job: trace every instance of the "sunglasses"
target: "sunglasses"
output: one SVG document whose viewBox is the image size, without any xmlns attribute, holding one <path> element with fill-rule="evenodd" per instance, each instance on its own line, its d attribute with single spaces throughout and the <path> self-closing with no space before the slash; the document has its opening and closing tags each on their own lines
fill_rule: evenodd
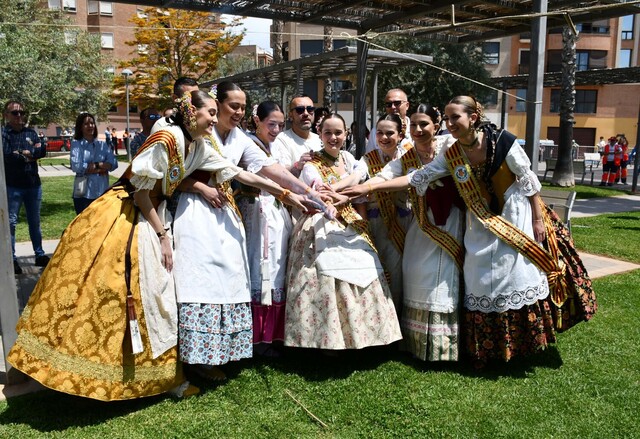
<svg viewBox="0 0 640 439">
<path fill-rule="evenodd" d="M 388 108 L 392 108 L 393 106 L 398 107 L 402 104 L 406 102 L 407 101 L 396 100 L 395 101 L 391 101 L 385 102 L 385 107 Z"/>
<path fill-rule="evenodd" d="M 301 116 L 305 111 L 305 109 L 307 113 L 311 114 L 315 111 L 315 107 L 313 106 L 298 106 L 291 109 Z"/>
<path fill-rule="evenodd" d="M 163 115 L 157 114 L 151 114 L 146 117 L 150 120 L 159 120 L 162 116 Z"/>
<path fill-rule="evenodd" d="M 9 112 L 14 116 L 22 116 L 26 115 L 26 111 L 22 110 L 13 110 Z"/>
</svg>

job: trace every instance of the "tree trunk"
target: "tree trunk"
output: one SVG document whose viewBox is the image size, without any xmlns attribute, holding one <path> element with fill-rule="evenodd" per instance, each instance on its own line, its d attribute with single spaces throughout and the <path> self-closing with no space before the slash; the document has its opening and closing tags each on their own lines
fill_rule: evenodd
<svg viewBox="0 0 640 439">
<path fill-rule="evenodd" d="M 330 112 L 332 108 L 331 104 L 332 90 L 332 82 L 331 78 L 325 78 L 324 81 L 323 106 L 328 108 Z M 333 28 L 329 26 L 324 26 L 324 43 L 323 52 L 329 52 L 333 50 Z"/>
<path fill-rule="evenodd" d="M 273 53 L 274 64 L 280 64 L 283 60 L 283 39 L 284 21 L 278 20 L 273 20 L 271 28 L 271 42 Z"/>
<path fill-rule="evenodd" d="M 551 182 L 553 186 L 571 187 L 575 186 L 572 157 L 573 134 L 575 99 L 576 44 L 578 39 L 578 35 L 574 33 L 571 27 L 565 26 L 563 30 L 562 73 L 562 82 L 560 96 L 560 108 L 559 141 L 557 162 Z"/>
</svg>

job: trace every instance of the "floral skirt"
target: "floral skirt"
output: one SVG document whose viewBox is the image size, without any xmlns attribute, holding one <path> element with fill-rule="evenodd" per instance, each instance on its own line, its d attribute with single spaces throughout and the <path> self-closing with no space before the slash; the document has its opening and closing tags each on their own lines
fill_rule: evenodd
<svg viewBox="0 0 640 439">
<path fill-rule="evenodd" d="M 448 313 L 431 312 L 423 309 L 411 308 L 405 304 L 402 311 L 401 327 L 403 336 L 400 346 L 403 350 L 407 351 L 423 361 L 457 361 L 459 352 L 459 319 L 458 312 Z"/>
<path fill-rule="evenodd" d="M 465 348 L 470 357 L 477 365 L 481 365 L 491 359 L 496 359 L 508 361 L 518 356 L 524 356 L 542 351 L 550 344 L 556 342 L 555 327 L 552 310 L 548 298 L 518 309 L 501 312 L 493 312 L 487 313 L 465 310 L 463 327 Z"/>
<path fill-rule="evenodd" d="M 251 305 L 253 320 L 253 343 L 271 343 L 274 341 L 284 341 L 284 324 L 286 300 L 283 288 L 275 288 L 271 290 L 272 298 L 272 305 L 261 305 L 261 290 L 251 290 L 252 301 Z"/>
<path fill-rule="evenodd" d="M 178 339 L 180 360 L 189 364 L 220 365 L 229 362 L 252 357 L 252 318 L 250 304 L 246 303 L 230 304 L 178 303 Z"/>
</svg>

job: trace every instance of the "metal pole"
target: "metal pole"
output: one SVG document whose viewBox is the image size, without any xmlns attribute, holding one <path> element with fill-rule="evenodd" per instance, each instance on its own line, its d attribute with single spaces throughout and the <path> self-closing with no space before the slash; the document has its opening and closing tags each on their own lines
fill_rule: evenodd
<svg viewBox="0 0 640 439">
<path fill-rule="evenodd" d="M 544 60 L 546 40 L 547 16 L 541 16 L 532 20 L 531 27 L 531 34 L 530 67 L 529 72 L 528 87 L 526 95 L 526 141 L 525 150 L 531 162 L 532 172 L 537 173 L 538 167 L 538 151 L 540 139 L 540 130 L 542 114 L 542 103 L 544 68 Z M 543 13 L 547 13 L 547 0 L 534 0 L 533 5 L 533 13 Z"/>
<path fill-rule="evenodd" d="M 130 115 L 129 92 L 129 85 L 128 81 L 129 75 L 125 75 L 126 102 L 126 130 L 129 138 L 125 139 L 125 147 L 127 151 L 128 159 L 129 163 L 132 160 L 130 146 L 129 148 L 130 142 Z"/>
</svg>

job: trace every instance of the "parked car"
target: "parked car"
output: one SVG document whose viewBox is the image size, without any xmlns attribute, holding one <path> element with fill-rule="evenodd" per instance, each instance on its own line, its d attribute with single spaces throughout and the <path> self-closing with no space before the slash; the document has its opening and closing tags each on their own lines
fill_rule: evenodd
<svg viewBox="0 0 640 439">
<path fill-rule="evenodd" d="M 65 152 L 70 150 L 71 140 L 72 138 L 69 136 L 50 136 L 47 141 L 46 150 L 48 152 L 58 152 L 60 151 Z"/>
</svg>

